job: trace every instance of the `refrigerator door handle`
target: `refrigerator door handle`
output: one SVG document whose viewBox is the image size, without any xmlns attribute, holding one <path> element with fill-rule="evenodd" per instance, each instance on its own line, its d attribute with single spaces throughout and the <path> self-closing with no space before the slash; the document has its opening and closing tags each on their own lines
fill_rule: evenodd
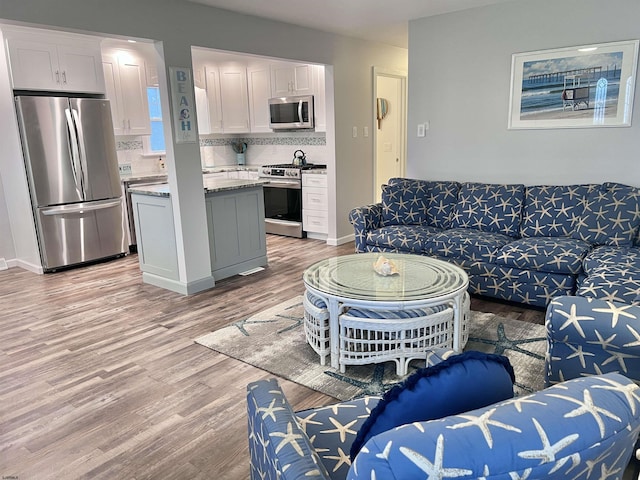
<svg viewBox="0 0 640 480">
<path fill-rule="evenodd" d="M 51 216 L 65 214 L 81 214 L 87 212 L 99 210 L 116 207 L 120 207 L 122 203 L 120 198 L 114 199 L 93 202 L 59 206 L 42 208 L 41 211 L 42 215 Z"/>
<path fill-rule="evenodd" d="M 84 133 L 82 129 L 82 125 L 78 117 L 78 111 L 72 107 L 71 112 L 74 124 L 77 134 L 76 138 L 82 176 L 83 193 L 84 193 L 86 199 L 87 193 L 86 189 L 89 185 L 89 180 L 87 176 L 87 157 L 86 153 L 84 137 Z"/>
<path fill-rule="evenodd" d="M 76 128 L 76 124 L 73 119 L 69 108 L 65 108 L 65 113 L 69 135 L 70 135 L 71 157 L 71 167 L 73 174 L 77 192 L 83 198 L 85 198 L 82 178 L 78 179 L 79 160 L 78 141 Z"/>
</svg>

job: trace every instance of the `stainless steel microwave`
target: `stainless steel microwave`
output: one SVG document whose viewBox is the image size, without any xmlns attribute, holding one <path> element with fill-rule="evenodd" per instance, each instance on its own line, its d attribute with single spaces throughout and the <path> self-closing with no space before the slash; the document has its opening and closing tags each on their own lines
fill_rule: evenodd
<svg viewBox="0 0 640 480">
<path fill-rule="evenodd" d="M 270 128 L 274 130 L 285 129 L 309 129 L 314 128 L 314 100 L 311 94 L 306 96 L 293 96 L 273 98 L 269 99 L 270 123 Z"/>
</svg>

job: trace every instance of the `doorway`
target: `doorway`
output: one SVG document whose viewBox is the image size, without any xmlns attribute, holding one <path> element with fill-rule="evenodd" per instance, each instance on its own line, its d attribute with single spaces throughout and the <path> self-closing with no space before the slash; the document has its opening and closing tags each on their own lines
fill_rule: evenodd
<svg viewBox="0 0 640 480">
<path fill-rule="evenodd" d="M 374 167 L 374 182 L 373 189 L 375 202 L 381 202 L 381 185 L 386 184 L 390 177 L 401 177 L 405 175 L 406 161 L 406 88 L 407 80 L 406 73 L 390 71 L 374 67 Z"/>
</svg>

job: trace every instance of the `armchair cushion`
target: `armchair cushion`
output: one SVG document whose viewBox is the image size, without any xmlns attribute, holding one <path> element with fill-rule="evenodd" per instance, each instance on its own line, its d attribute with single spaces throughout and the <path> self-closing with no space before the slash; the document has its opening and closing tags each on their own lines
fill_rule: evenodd
<svg viewBox="0 0 640 480">
<path fill-rule="evenodd" d="M 622 473 L 630 459 L 640 426 L 638 386 L 620 374 L 608 374 L 572 380 L 536 393 L 447 418 L 404 425 L 376 436 L 367 442 L 352 465 L 348 476 L 348 480 L 451 478 L 498 480 L 513 479 L 583 479 L 595 477 L 622 478 Z"/>
<path fill-rule="evenodd" d="M 420 369 L 401 384 L 387 392 L 371 413 L 360 429 L 351 447 L 351 459 L 355 458 L 363 445 L 374 436 L 403 424 L 440 418 L 484 406 L 513 397 L 513 383 L 515 379 L 513 369 L 506 357 L 474 351 L 470 351 L 458 355 L 454 355 L 431 367 Z"/>
<path fill-rule="evenodd" d="M 631 246 L 635 239 L 640 222 L 640 195 L 636 190 L 622 189 L 615 190 L 611 189 L 592 192 L 587 199 L 583 212 L 577 220 L 575 230 L 572 237 L 597 245 Z"/>
</svg>

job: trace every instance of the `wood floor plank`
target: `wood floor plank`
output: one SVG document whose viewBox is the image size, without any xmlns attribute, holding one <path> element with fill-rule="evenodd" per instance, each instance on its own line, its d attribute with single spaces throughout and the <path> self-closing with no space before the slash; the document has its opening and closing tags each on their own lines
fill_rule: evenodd
<svg viewBox="0 0 640 480">
<path fill-rule="evenodd" d="M 263 271 L 246 277 L 238 276 L 218 282 L 214 289 L 187 297 L 142 283 L 136 256 L 53 274 L 37 275 L 15 268 L 0 272 L 0 362 L 0 475 L 29 479 L 200 479 L 232 480 L 248 478 L 248 456 L 245 409 L 246 384 L 273 375 L 193 343 L 195 338 L 273 306 L 303 292 L 302 273 L 309 265 L 324 258 L 353 252 L 353 243 L 334 248 L 316 240 L 268 236 L 269 266 Z M 542 324 L 545 312 L 474 297 L 471 308 Z M 332 398 L 281 378 L 280 383 L 296 410 L 332 403 Z"/>
</svg>

